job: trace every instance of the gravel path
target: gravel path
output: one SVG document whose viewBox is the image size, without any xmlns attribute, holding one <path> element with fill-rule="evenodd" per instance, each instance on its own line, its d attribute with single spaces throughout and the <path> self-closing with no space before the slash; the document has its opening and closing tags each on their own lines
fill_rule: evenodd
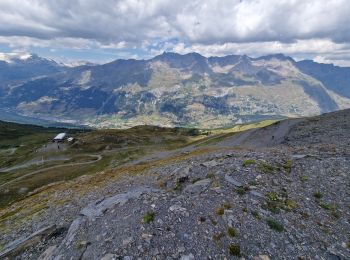
<svg viewBox="0 0 350 260">
<path fill-rule="evenodd" d="M 1 172 L 7 172 L 14 171 L 20 169 L 26 168 L 33 165 L 39 165 L 48 162 L 61 161 L 65 161 L 71 159 L 70 157 L 64 156 L 56 156 L 53 158 L 45 159 L 38 157 L 24 163 L 18 164 L 17 165 L 5 168 L 1 168 L 0 171 Z"/>
<path fill-rule="evenodd" d="M 286 137 L 293 127 L 303 122 L 306 119 L 290 119 L 288 120 L 284 120 L 263 128 L 256 129 L 252 129 L 237 134 L 229 138 L 227 138 L 223 141 L 218 143 L 217 146 L 222 147 L 233 147 L 258 148 L 270 147 L 278 145 L 284 142 Z"/>
</svg>

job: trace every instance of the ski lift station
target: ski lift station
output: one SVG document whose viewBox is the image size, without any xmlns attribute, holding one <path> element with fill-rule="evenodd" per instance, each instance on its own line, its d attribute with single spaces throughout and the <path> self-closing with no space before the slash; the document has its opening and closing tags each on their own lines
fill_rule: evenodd
<svg viewBox="0 0 350 260">
<path fill-rule="evenodd" d="M 66 133 L 60 133 L 58 134 L 57 134 L 55 138 L 54 137 L 53 142 L 63 142 L 65 139 L 67 135 Z"/>
</svg>

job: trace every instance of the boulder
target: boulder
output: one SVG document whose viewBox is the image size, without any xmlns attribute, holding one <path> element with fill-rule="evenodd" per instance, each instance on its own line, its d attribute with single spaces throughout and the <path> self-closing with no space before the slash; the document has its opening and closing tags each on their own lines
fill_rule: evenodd
<svg viewBox="0 0 350 260">
<path fill-rule="evenodd" d="M 184 190 L 185 193 L 195 194 L 199 194 L 206 190 L 210 185 L 211 183 L 211 179 L 207 178 L 208 179 L 205 179 L 198 181 L 193 184 L 186 186 L 186 188 Z"/>
</svg>

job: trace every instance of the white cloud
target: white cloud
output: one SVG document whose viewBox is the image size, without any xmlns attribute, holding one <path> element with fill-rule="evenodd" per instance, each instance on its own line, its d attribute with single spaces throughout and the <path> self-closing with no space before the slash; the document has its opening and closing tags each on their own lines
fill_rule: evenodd
<svg viewBox="0 0 350 260">
<path fill-rule="evenodd" d="M 188 50 L 198 51 L 206 55 L 236 53 L 255 55 L 278 52 L 296 55 L 313 55 L 325 57 L 333 52 L 349 53 L 350 33 L 350 0 L 329 0 L 325 1 L 315 0 L 191 0 L 151 0 L 147 1 L 131 0 L 91 0 L 87 1 L 55 0 L 0 0 L 0 43 L 5 43 L 15 48 L 35 46 L 53 48 L 65 47 L 79 49 L 99 48 L 104 49 L 138 48 L 151 50 L 149 54 L 159 53 L 161 49 L 174 49 L 182 52 Z M 157 46 L 158 42 L 166 42 L 164 46 Z M 168 43 L 177 38 L 178 44 Z"/>
<path fill-rule="evenodd" d="M 22 47 L 26 48 L 31 47 L 63 47 L 61 48 L 67 47 L 75 49 L 87 49 L 99 44 L 95 42 L 97 41 L 81 38 L 76 38 L 70 37 L 60 38 L 44 39 L 40 39 L 31 37 L 23 36 L 0 36 L 0 43 L 7 44 L 12 48 L 17 48 Z"/>
<path fill-rule="evenodd" d="M 248 54 L 255 56 L 274 53 L 282 53 L 290 55 L 295 55 L 300 53 L 313 54 L 340 53 L 350 51 L 350 44 L 340 43 L 335 43 L 329 40 L 315 39 L 311 39 L 309 40 L 300 40 L 290 43 L 282 43 L 277 41 L 269 42 L 236 43 L 213 44 L 209 45 L 201 44 L 195 44 L 186 46 L 184 43 L 173 44 L 173 50 L 180 53 L 197 52 L 201 53 L 206 56 L 214 56 L 216 55 L 220 56 L 232 53 L 241 54 Z"/>
<path fill-rule="evenodd" d="M 168 39 L 176 36 L 192 43 L 212 43 L 266 41 L 289 41 L 297 39 L 322 38 L 326 37 L 338 42 L 350 40 L 350 31 L 348 27 L 350 20 L 350 2 L 346 0 L 329 0 L 325 1 L 313 0 L 215 0 L 205 1 L 195 0 L 191 1 L 153 0 L 146 1 L 128 0 L 100 0 L 79 1 L 63 0 L 59 1 L 49 0 L 44 1 L 36 0 L 1 0 L 0 5 L 0 34 L 10 36 L 25 36 L 45 39 L 49 38 L 66 37 L 93 39 L 103 42 L 139 42 L 146 39 Z"/>
</svg>

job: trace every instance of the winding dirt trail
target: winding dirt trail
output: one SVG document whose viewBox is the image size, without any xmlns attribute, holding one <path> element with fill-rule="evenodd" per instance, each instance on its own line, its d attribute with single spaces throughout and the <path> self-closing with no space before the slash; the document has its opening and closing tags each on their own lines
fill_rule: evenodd
<svg viewBox="0 0 350 260">
<path fill-rule="evenodd" d="M 39 157 L 37 157 L 33 159 L 23 163 L 17 164 L 17 165 L 5 168 L 1 168 L 0 171 L 1 172 L 8 172 L 20 169 L 26 168 L 33 165 L 38 165 L 42 163 L 52 162 L 59 161 L 65 161 L 71 159 L 70 157 L 64 156 L 55 156 L 57 157 L 43 160 Z"/>
<path fill-rule="evenodd" d="M 84 156 L 94 157 L 95 159 L 91 161 L 85 162 L 76 163 L 72 163 L 60 165 L 53 166 L 30 172 L 26 174 L 0 185 L 0 189 L 1 188 L 11 183 L 25 178 L 36 174 L 42 172 L 49 170 L 50 170 L 63 167 L 68 167 L 82 165 L 86 165 L 95 163 L 99 161 L 103 158 L 102 155 L 86 155 Z"/>
</svg>

